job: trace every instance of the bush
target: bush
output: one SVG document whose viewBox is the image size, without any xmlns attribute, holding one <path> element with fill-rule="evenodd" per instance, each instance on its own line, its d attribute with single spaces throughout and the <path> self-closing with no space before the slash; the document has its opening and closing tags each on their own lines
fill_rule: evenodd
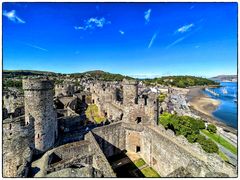
<svg viewBox="0 0 240 180">
<path fill-rule="evenodd" d="M 191 117 L 187 116 L 178 116 L 174 114 L 164 113 L 160 116 L 160 118 L 159 122 L 166 128 L 164 129 L 169 129 L 173 130 L 176 135 L 181 135 L 185 136 L 190 143 L 198 142 L 206 152 L 211 153 L 217 153 L 218 151 L 218 147 L 214 142 L 209 139 L 208 138 L 207 140 L 205 136 L 200 134 L 200 130 L 205 128 L 205 124 L 203 120 L 195 119 Z M 209 125 L 210 130 L 214 132 L 214 129 L 216 133 L 216 127 L 213 125 Z"/>
<path fill-rule="evenodd" d="M 207 127 L 207 130 L 211 133 L 216 133 L 217 129 L 215 125 L 211 124 L 210 123 Z"/>
<path fill-rule="evenodd" d="M 196 142 L 198 142 L 200 144 L 204 143 L 203 142 L 204 140 L 205 142 L 206 138 L 204 135 L 200 134 L 198 134 Z"/>
<path fill-rule="evenodd" d="M 192 134 L 187 136 L 187 140 L 191 143 L 192 143 L 196 142 L 198 136 L 196 134 Z"/>
<path fill-rule="evenodd" d="M 205 151 L 209 153 L 218 153 L 219 149 L 217 145 L 211 140 L 209 139 L 205 139 L 207 140 L 202 141 L 200 144 Z"/>
<path fill-rule="evenodd" d="M 160 103 L 164 101 L 166 97 L 166 94 L 161 93 L 158 98 Z"/>
</svg>

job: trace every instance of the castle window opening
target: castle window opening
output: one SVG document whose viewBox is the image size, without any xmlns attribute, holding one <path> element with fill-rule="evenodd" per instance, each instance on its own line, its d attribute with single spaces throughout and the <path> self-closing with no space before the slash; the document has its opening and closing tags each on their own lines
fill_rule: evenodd
<svg viewBox="0 0 240 180">
<path fill-rule="evenodd" d="M 146 106 L 147 105 L 147 101 L 148 97 L 147 95 L 143 95 L 142 98 L 144 98 L 144 105 Z"/>
<path fill-rule="evenodd" d="M 40 136 L 41 135 L 37 134 L 37 138 L 40 138 Z"/>
<path fill-rule="evenodd" d="M 120 120 L 124 119 L 123 118 L 123 112 L 120 116 Z"/>
<path fill-rule="evenodd" d="M 138 98 L 135 98 L 135 104 L 138 104 Z"/>
<path fill-rule="evenodd" d="M 93 98 L 92 102 L 94 105 L 95 102 Z"/>
<path fill-rule="evenodd" d="M 142 120 L 141 117 L 137 117 L 136 122 L 137 120 L 137 124 L 141 123 Z"/>
<path fill-rule="evenodd" d="M 140 146 L 136 146 L 136 153 L 140 152 L 141 150 Z"/>
<path fill-rule="evenodd" d="M 9 124 L 9 128 L 11 131 L 12 125 L 12 124 Z"/>
</svg>

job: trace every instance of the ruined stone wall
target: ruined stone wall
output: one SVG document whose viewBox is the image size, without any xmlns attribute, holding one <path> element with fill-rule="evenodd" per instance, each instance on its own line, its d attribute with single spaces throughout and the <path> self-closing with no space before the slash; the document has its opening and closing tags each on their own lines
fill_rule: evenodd
<svg viewBox="0 0 240 180">
<path fill-rule="evenodd" d="M 123 127 L 121 126 L 121 122 L 116 122 L 118 123 L 112 123 L 112 124 L 97 128 L 92 130 L 94 136 L 98 143 L 100 147 L 103 151 L 106 157 L 108 157 L 119 153 L 123 150 L 124 150 L 126 146 L 125 141 L 125 131 Z"/>
<path fill-rule="evenodd" d="M 136 103 L 137 102 L 137 98 L 136 100 L 138 93 L 137 82 L 132 80 L 128 80 L 124 79 L 122 83 L 123 85 L 123 105 L 126 106 L 130 106 Z"/>
<path fill-rule="evenodd" d="M 14 113 L 15 109 L 19 107 L 23 107 L 24 105 L 24 97 L 22 95 L 15 93 L 10 93 L 3 95 L 3 107 L 5 107 L 8 111 L 8 113 Z"/>
<path fill-rule="evenodd" d="M 67 96 L 72 96 L 74 92 L 75 88 L 74 89 L 74 85 L 67 84 L 64 84 L 60 85 L 55 85 L 55 96 L 62 96 L 60 95 Z"/>
<path fill-rule="evenodd" d="M 33 143 L 34 133 L 33 122 L 26 126 L 25 125 L 24 121 L 24 117 L 17 117 L 19 118 L 11 119 L 5 119 L 3 122 L 3 176 L 6 177 L 26 177 L 29 169 L 29 163 L 31 162 L 32 156 L 32 148 L 29 147 L 34 147 L 34 141 Z"/>
<path fill-rule="evenodd" d="M 70 116 L 66 117 L 58 118 L 58 122 L 60 129 L 64 128 L 64 131 L 67 132 L 76 130 L 83 126 L 85 122 L 85 119 L 78 115 L 74 115 L 76 116 Z"/>
<path fill-rule="evenodd" d="M 103 173 L 104 177 L 116 177 L 116 175 L 112 169 L 101 149 L 98 143 L 91 132 L 89 132 L 89 133 L 85 135 L 85 139 L 89 141 L 90 143 L 90 150 L 95 153 L 93 153 L 93 166 L 98 169 Z"/>
<path fill-rule="evenodd" d="M 156 127 L 150 126 L 144 128 L 144 132 L 141 133 L 141 154 L 145 161 L 151 166 L 159 172 L 161 176 L 167 176 L 168 174 L 181 167 L 183 167 L 195 177 L 205 177 L 210 172 L 225 173 L 232 177 L 236 175 L 233 167 L 227 164 L 216 154 L 212 154 L 204 152 L 200 145 L 195 143 L 193 144 L 188 143 L 187 139 L 181 136 L 176 137 L 172 131 L 167 131 L 162 127 Z"/>
<path fill-rule="evenodd" d="M 146 100 L 143 95 L 139 95 L 137 83 L 136 81 L 131 81 L 125 80 L 122 82 L 123 90 L 123 102 L 116 101 L 116 91 L 119 85 L 112 85 L 108 86 L 99 82 L 90 85 L 90 91 L 92 94 L 92 99 L 94 103 L 98 106 L 103 115 L 107 114 L 108 120 L 109 118 L 111 122 L 115 122 L 121 120 L 132 123 L 137 123 L 137 117 L 141 118 L 140 123 L 145 124 L 156 124 L 158 117 L 158 109 L 157 94 L 152 93 L 148 93 Z"/>
<path fill-rule="evenodd" d="M 23 80 L 23 85 L 25 100 L 25 123 L 28 124 L 32 118 L 34 120 L 35 138 L 35 148 L 40 151 L 45 151 L 53 146 L 56 139 L 58 135 L 56 115 L 56 110 L 54 109 L 53 98 L 53 88 L 54 86 L 52 81 L 46 80 L 31 79 Z"/>
<path fill-rule="evenodd" d="M 39 160 L 33 162 L 32 165 L 33 167 L 41 169 L 35 174 L 34 178 L 35 177 L 46 177 L 47 174 L 64 169 L 69 168 L 72 166 L 76 165 L 77 166 L 82 164 L 85 165 L 92 165 L 93 154 L 90 150 L 90 145 L 89 141 L 79 141 L 77 142 L 69 143 L 55 148 L 46 152 Z"/>
</svg>

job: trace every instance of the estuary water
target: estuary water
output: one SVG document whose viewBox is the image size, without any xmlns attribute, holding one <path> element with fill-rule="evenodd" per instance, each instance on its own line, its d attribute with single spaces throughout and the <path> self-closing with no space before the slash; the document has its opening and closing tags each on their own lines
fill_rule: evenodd
<svg viewBox="0 0 240 180">
<path fill-rule="evenodd" d="M 219 106 L 213 113 L 214 116 L 220 121 L 224 122 L 225 124 L 234 128 L 237 129 L 238 125 L 237 106 L 238 102 L 237 101 L 237 90 L 238 92 L 237 86 L 237 82 L 220 82 L 220 85 L 223 87 L 216 88 L 212 88 L 210 89 L 219 94 L 219 96 L 215 96 L 210 93 L 206 91 L 203 92 L 212 98 L 219 100 L 220 100 L 221 104 Z"/>
</svg>

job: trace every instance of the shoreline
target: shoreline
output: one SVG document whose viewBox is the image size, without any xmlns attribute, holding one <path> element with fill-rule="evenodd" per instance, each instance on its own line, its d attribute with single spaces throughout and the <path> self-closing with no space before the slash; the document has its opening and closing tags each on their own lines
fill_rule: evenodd
<svg viewBox="0 0 240 180">
<path fill-rule="evenodd" d="M 234 128 L 227 125 L 223 122 L 219 121 L 216 117 L 213 116 L 212 112 L 213 112 L 218 108 L 221 103 L 219 100 L 213 99 L 209 97 L 201 92 L 203 88 L 204 87 L 193 87 L 195 88 L 190 88 L 188 93 L 187 94 L 187 102 L 189 103 L 190 107 L 190 108 L 194 113 L 195 114 L 206 119 L 207 122 L 212 123 L 222 128 L 224 129 L 222 130 L 228 131 L 234 134 L 237 134 L 237 129 Z"/>
</svg>

